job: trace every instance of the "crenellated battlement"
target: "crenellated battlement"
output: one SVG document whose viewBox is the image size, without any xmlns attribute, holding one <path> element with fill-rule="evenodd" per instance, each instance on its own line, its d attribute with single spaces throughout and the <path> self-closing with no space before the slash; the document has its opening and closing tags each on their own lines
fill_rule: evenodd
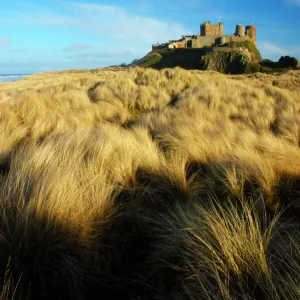
<svg viewBox="0 0 300 300">
<path fill-rule="evenodd" d="M 224 33 L 224 23 L 222 22 L 217 23 L 219 24 L 211 24 L 209 21 L 202 24 L 200 24 L 200 32 L 201 36 L 222 36 Z"/>
<path fill-rule="evenodd" d="M 224 23 L 220 22 L 217 24 L 213 24 L 208 21 L 207 22 L 200 24 L 200 33 L 193 35 L 184 35 L 181 39 L 177 40 L 170 40 L 169 42 L 162 44 L 158 43 L 152 46 L 152 50 L 156 50 L 168 48 L 195 48 L 210 47 L 224 44 L 230 42 L 235 42 L 250 41 L 256 45 L 256 26 L 250 25 L 245 27 L 244 25 L 240 24 L 236 25 L 236 29 L 234 34 L 224 34 Z"/>
</svg>

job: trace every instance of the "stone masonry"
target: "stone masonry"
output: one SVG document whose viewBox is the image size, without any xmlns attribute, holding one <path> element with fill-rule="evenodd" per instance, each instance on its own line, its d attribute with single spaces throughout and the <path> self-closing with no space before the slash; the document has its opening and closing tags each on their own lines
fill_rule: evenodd
<svg viewBox="0 0 300 300">
<path fill-rule="evenodd" d="M 210 22 L 206 22 L 200 25 L 200 34 L 190 35 L 184 35 L 181 39 L 177 40 L 170 40 L 166 43 L 162 44 L 157 43 L 157 44 L 152 45 L 152 50 L 166 49 L 171 48 L 194 48 L 211 47 L 217 45 L 222 45 L 226 43 L 231 42 L 252 41 L 256 46 L 256 26 L 251 25 L 245 27 L 240 24 L 236 25 L 236 30 L 234 34 L 228 35 L 224 34 L 224 23 L 220 22 L 217 24 L 211 24 Z"/>
</svg>

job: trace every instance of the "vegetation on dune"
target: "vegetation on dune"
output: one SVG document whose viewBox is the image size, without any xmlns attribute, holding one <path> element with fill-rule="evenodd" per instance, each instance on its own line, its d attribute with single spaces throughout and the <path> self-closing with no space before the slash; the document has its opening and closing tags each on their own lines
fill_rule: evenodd
<svg viewBox="0 0 300 300">
<path fill-rule="evenodd" d="M 255 44 L 254 44 L 250 41 L 244 41 L 240 42 L 234 42 L 233 44 L 237 47 L 243 47 L 249 50 L 250 52 L 250 53 L 254 54 L 255 58 L 256 61 L 258 62 L 262 60 L 262 57 L 258 49 Z"/>
<path fill-rule="evenodd" d="M 299 215 L 300 171 L 300 71 L 291 71 L 281 74 L 225 75 L 211 71 L 188 71 L 177 68 L 158 71 L 136 67 L 74 72 L 36 74 L 18 82 L 0 84 L 0 299 L 129 299 L 287 299 L 300 299 L 300 219 Z"/>
<path fill-rule="evenodd" d="M 149 53 L 146 56 L 139 60 L 134 60 L 130 66 L 150 67 L 155 69 L 159 69 L 179 67 L 186 69 L 212 70 L 228 74 L 234 74 L 253 73 L 253 64 L 258 64 L 262 58 L 256 46 L 251 41 L 246 41 L 244 42 L 231 42 L 220 46 L 197 48 L 182 48 L 174 49 L 168 48 L 156 50 Z"/>
<path fill-rule="evenodd" d="M 276 62 L 266 59 L 262 61 L 261 60 L 260 66 L 261 64 L 261 69 L 266 72 L 272 72 L 280 70 L 285 71 L 289 69 L 297 69 L 298 67 L 298 61 L 296 58 L 289 56 L 281 56 L 277 63 Z"/>
<path fill-rule="evenodd" d="M 245 63 L 244 60 L 245 56 L 239 52 L 235 51 L 223 52 L 225 51 L 213 51 L 208 47 L 204 48 L 190 48 L 168 49 L 164 49 L 158 53 L 155 52 L 147 54 L 144 58 L 133 64 L 142 67 L 148 67 L 160 70 L 166 68 L 180 67 L 189 70 L 193 69 L 202 70 L 212 70 L 224 73 L 243 73 Z"/>
<path fill-rule="evenodd" d="M 151 66 L 156 64 L 160 62 L 161 58 L 162 58 L 160 54 L 156 53 L 152 54 L 150 54 L 148 58 L 144 64 L 144 67 L 151 67 Z"/>
<path fill-rule="evenodd" d="M 141 67 L 153 67 L 159 63 L 161 61 L 162 57 L 159 53 L 149 53 L 143 58 L 139 60 L 137 59 L 135 59 L 132 63 L 133 66 L 137 65 Z"/>
<path fill-rule="evenodd" d="M 135 59 L 129 66 L 136 66 L 156 69 L 160 70 L 166 68 L 173 68 L 178 67 L 190 70 L 212 70 L 227 74 L 250 74 L 259 72 L 268 74 L 282 72 L 286 72 L 290 70 L 296 70 L 298 67 L 298 62 L 296 58 L 288 56 L 283 56 L 276 62 L 266 59 L 263 60 L 258 48 L 251 41 L 233 42 L 233 41 L 225 44 L 211 47 L 206 46 L 202 48 L 180 48 L 176 49 L 166 48 L 155 50 L 147 54 L 146 56 L 139 60 Z"/>
</svg>

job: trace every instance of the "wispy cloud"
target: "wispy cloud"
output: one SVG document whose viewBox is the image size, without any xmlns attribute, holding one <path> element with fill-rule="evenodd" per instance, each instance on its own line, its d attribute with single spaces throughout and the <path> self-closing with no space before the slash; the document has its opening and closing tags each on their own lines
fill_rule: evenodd
<svg viewBox="0 0 300 300">
<path fill-rule="evenodd" d="M 299 6 L 300 8 L 300 0 L 284 0 L 287 4 Z"/>
<path fill-rule="evenodd" d="M 15 48 L 11 50 L 12 52 L 23 53 L 27 52 L 26 49 L 22 48 Z"/>
<path fill-rule="evenodd" d="M 98 4 L 92 3 L 79 3 L 73 2 L 69 4 L 73 5 L 72 6 L 88 12 L 92 12 L 109 13 L 113 13 L 120 10 L 117 6 L 107 5 Z"/>
<path fill-rule="evenodd" d="M 10 39 L 8 38 L 2 38 L 4 39 L 0 39 L 0 47 L 4 47 L 8 45 L 10 41 Z"/>
<path fill-rule="evenodd" d="M 158 19 L 152 17 L 148 17 L 133 15 L 120 7 L 112 6 L 105 6 L 97 4 L 77 3 L 72 4 L 79 14 L 86 18 L 88 17 L 90 21 L 88 25 L 84 24 L 84 28 L 90 32 L 105 36 L 111 39 L 122 40 L 126 40 L 137 43 L 144 42 L 148 43 L 167 40 L 171 38 L 178 38 L 184 34 L 189 33 L 187 29 L 178 22 L 174 21 L 166 21 Z"/>
<path fill-rule="evenodd" d="M 75 43 L 77 44 L 72 44 L 67 46 L 62 49 L 62 51 L 67 52 L 80 52 L 93 48 L 95 48 L 95 46 L 90 44 L 82 43 Z"/>
<path fill-rule="evenodd" d="M 30 28 L 33 25 L 40 28 L 40 30 L 48 33 L 57 31 L 63 34 L 71 31 L 71 36 L 65 39 L 69 42 L 65 44 L 61 44 L 61 40 L 57 43 L 60 51 L 57 51 L 56 45 L 52 44 L 46 49 L 50 59 L 45 58 L 45 53 L 37 55 L 35 50 L 34 58 L 40 56 L 50 65 L 57 69 L 80 68 L 90 68 L 104 66 L 126 62 L 130 62 L 134 58 L 139 58 L 143 56 L 151 50 L 151 43 L 164 42 L 170 39 L 180 38 L 182 35 L 192 33 L 179 21 L 170 20 L 166 17 L 160 18 L 147 15 L 148 11 L 132 9 L 126 5 L 104 5 L 93 3 L 87 3 L 83 1 L 79 2 L 62 2 L 57 6 L 53 7 L 38 5 L 30 7 L 30 14 L 26 10 L 17 8 L 10 13 L 5 20 L 0 19 L 0 24 L 14 24 L 17 18 L 19 25 Z M 19 69 L 40 70 L 44 63 L 40 61 L 37 65 L 35 58 L 30 60 L 27 56 L 26 60 L 32 63 L 24 65 L 23 60 L 18 62 Z M 18 66 L 10 64 L 11 71 Z M 149 0 L 148 4 L 154 5 Z M 26 54 L 28 56 L 30 52 Z"/>
<path fill-rule="evenodd" d="M 113 51 L 108 51 L 96 53 L 97 52 L 91 53 L 83 53 L 71 55 L 67 56 L 68 59 L 100 59 L 104 58 L 121 57 L 129 57 L 133 56 L 133 54 L 131 50 L 111 50 Z"/>
<path fill-rule="evenodd" d="M 268 41 L 265 41 L 259 44 L 259 48 L 262 53 L 264 57 L 269 58 L 267 57 L 273 58 L 271 57 L 276 57 L 288 55 L 297 57 L 299 60 L 300 56 L 300 46 L 293 46 L 281 47 L 273 43 Z"/>
<path fill-rule="evenodd" d="M 271 54 L 282 55 L 287 53 L 287 49 L 284 48 L 276 45 L 270 42 L 266 41 L 267 42 L 263 42 L 261 46 L 261 50 L 264 50 Z"/>
<path fill-rule="evenodd" d="M 133 14 L 119 6 L 104 5 L 91 3 L 71 3 L 68 3 L 68 14 L 64 15 L 50 12 L 45 13 L 34 12 L 29 16 L 25 16 L 21 19 L 26 22 L 32 23 L 43 26 L 50 26 L 69 27 L 80 31 L 90 35 L 97 36 L 111 40 L 125 41 L 138 44 L 147 43 L 151 46 L 151 43 L 160 42 L 170 39 L 180 38 L 184 34 L 191 33 L 183 25 L 176 21 L 163 20 L 155 18 Z"/>
<path fill-rule="evenodd" d="M 37 12 L 35 15 L 33 11 L 32 15 L 28 16 L 23 16 L 19 19 L 23 22 L 43 26 L 48 26 L 69 27 L 74 27 L 78 26 L 79 22 L 75 18 L 59 15 L 52 13 L 43 13 Z"/>
</svg>

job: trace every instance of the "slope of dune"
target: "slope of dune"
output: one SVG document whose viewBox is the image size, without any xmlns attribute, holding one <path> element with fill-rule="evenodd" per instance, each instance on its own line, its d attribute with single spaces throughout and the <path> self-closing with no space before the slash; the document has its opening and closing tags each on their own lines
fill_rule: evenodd
<svg viewBox="0 0 300 300">
<path fill-rule="evenodd" d="M 300 299 L 300 71 L 292 71 L 282 74 L 225 75 L 211 71 L 188 71 L 178 68 L 159 71 L 135 67 L 37 74 L 16 82 L 0 84 L 0 299 L 8 299 L 245 299 Z"/>
</svg>

